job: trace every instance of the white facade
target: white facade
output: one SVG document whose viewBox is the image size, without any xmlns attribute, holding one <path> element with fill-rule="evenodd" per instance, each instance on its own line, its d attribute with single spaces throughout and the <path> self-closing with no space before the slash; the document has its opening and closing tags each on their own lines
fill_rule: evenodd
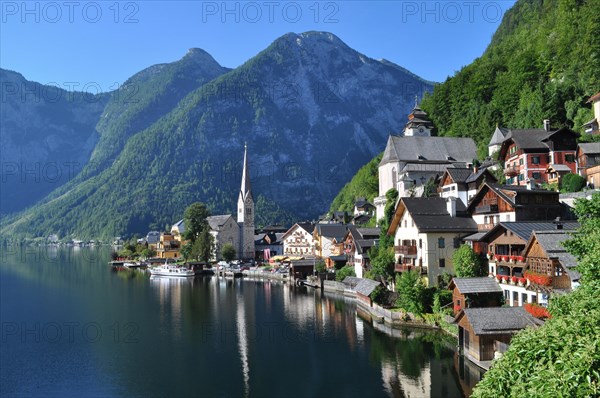
<svg viewBox="0 0 600 398">
<path fill-rule="evenodd" d="M 528 290 L 526 285 L 521 286 L 512 282 L 509 277 L 508 282 L 500 282 L 496 279 L 502 289 L 505 300 L 505 303 L 511 306 L 522 306 L 526 303 L 536 303 L 546 307 L 548 304 L 548 295 L 537 291 Z M 488 264 L 490 274 L 495 278 L 497 274 L 497 265 L 494 260 L 490 260 Z"/>
<path fill-rule="evenodd" d="M 514 212 L 493 213 L 487 214 L 478 214 L 474 213 L 472 216 L 473 220 L 477 223 L 479 230 L 486 230 L 491 228 L 496 225 L 500 222 L 509 221 L 516 221 L 516 213 Z"/>
<path fill-rule="evenodd" d="M 440 195 L 443 198 L 454 197 L 461 200 L 465 206 L 468 204 L 469 196 L 469 191 L 459 188 L 458 184 L 454 183 L 443 186 Z M 472 190 L 472 195 L 476 194 L 476 190 Z"/>
<path fill-rule="evenodd" d="M 287 256 L 315 256 L 315 241 L 312 234 L 303 228 L 298 224 L 294 224 L 283 237 L 283 254 Z"/>
<path fill-rule="evenodd" d="M 427 272 L 428 285 L 433 286 L 437 285 L 438 277 L 446 273 L 455 274 L 452 261 L 452 257 L 460 239 L 466 233 L 448 232 L 443 233 L 439 232 L 421 233 L 416 226 L 412 218 L 408 212 L 404 212 L 394 236 L 394 246 L 416 246 L 416 250 L 415 254 L 396 254 L 396 263 L 400 264 L 409 262 L 411 266 L 423 267 L 423 273 Z"/>
</svg>

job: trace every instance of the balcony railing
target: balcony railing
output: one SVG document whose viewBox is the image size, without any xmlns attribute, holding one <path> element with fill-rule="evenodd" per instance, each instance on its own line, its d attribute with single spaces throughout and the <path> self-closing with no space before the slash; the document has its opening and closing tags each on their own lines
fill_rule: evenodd
<svg viewBox="0 0 600 398">
<path fill-rule="evenodd" d="M 397 272 L 401 272 L 416 271 L 423 275 L 427 274 L 427 267 L 425 266 L 418 266 L 407 264 L 395 264 L 395 271 Z"/>
<path fill-rule="evenodd" d="M 477 207 L 476 206 L 475 212 L 476 214 L 480 214 L 497 213 L 498 211 L 498 205 L 486 204 L 488 205 L 481 205 Z"/>
<path fill-rule="evenodd" d="M 416 246 L 402 245 L 398 245 L 400 246 L 395 246 L 395 252 L 396 254 L 407 255 L 416 255 L 417 253 L 417 248 Z"/>
<path fill-rule="evenodd" d="M 512 166 L 510 166 L 504 169 L 504 175 L 511 177 L 512 177 L 516 176 L 520 174 L 520 171 L 518 167 Z"/>
</svg>

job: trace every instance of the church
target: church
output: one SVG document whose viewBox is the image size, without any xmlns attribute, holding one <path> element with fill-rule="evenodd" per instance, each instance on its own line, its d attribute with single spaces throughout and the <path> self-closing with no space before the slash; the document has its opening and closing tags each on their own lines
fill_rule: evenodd
<svg viewBox="0 0 600 398">
<path fill-rule="evenodd" d="M 207 220 L 210 228 L 210 232 L 214 239 L 214 248 L 213 261 L 221 260 L 221 250 L 224 244 L 231 244 L 236 250 L 237 259 L 254 259 L 255 253 L 254 229 L 255 227 L 254 218 L 255 209 L 251 186 L 251 181 L 248 160 L 247 146 L 245 144 L 241 183 L 237 204 L 237 215 L 235 219 L 232 215 L 216 215 L 208 217 Z M 180 236 L 185 232 L 185 226 L 183 220 L 173 225 L 171 232 Z"/>
<path fill-rule="evenodd" d="M 383 218 L 386 202 L 386 192 L 392 188 L 398 189 L 399 197 L 417 197 L 422 196 L 425 184 L 430 180 L 441 176 L 447 168 L 458 167 L 464 168 L 472 165 L 473 159 L 477 159 L 477 152 L 475 143 L 471 138 L 445 137 L 432 136 L 434 125 L 429 119 L 427 114 L 415 102 L 415 107 L 408 116 L 408 121 L 401 135 L 397 136 L 390 135 L 381 161 L 378 167 L 379 181 L 379 196 L 374 199 L 377 220 Z"/>
</svg>

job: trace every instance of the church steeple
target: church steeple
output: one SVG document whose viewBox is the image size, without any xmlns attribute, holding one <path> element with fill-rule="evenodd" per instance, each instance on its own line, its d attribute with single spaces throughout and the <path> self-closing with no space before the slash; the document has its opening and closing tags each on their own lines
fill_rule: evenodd
<svg viewBox="0 0 600 398">
<path fill-rule="evenodd" d="M 247 143 L 244 146 L 244 156 L 242 176 L 241 183 L 240 194 L 240 199 L 243 199 L 245 202 L 248 197 L 252 198 L 251 186 L 250 179 L 250 175 L 248 166 L 247 149 Z"/>
<path fill-rule="evenodd" d="M 403 133 L 404 136 L 430 136 L 434 128 L 433 123 L 429 119 L 427 113 L 420 108 L 418 104 L 418 96 L 415 96 L 415 106 L 412 111 L 408 116 L 408 122 L 405 126 Z"/>
<path fill-rule="evenodd" d="M 248 164 L 247 146 L 245 143 L 244 148 L 244 157 L 240 191 L 239 194 L 237 208 L 237 219 L 240 229 L 240 245 L 238 252 L 241 258 L 254 258 L 254 211 L 255 211 L 250 179 L 250 172 Z"/>
</svg>

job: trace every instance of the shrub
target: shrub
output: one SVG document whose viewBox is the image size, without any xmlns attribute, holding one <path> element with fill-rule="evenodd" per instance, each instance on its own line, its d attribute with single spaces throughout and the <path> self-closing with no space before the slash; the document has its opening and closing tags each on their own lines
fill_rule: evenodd
<svg viewBox="0 0 600 398">
<path fill-rule="evenodd" d="M 577 192 L 584 188 L 586 184 L 585 178 L 577 174 L 570 173 L 563 176 L 561 182 L 561 192 Z"/>
<path fill-rule="evenodd" d="M 336 281 L 340 282 L 344 280 L 347 276 L 351 276 L 354 277 L 356 276 L 355 272 L 354 267 L 350 266 L 345 266 L 340 269 L 336 271 L 335 278 L 336 276 Z"/>
</svg>

